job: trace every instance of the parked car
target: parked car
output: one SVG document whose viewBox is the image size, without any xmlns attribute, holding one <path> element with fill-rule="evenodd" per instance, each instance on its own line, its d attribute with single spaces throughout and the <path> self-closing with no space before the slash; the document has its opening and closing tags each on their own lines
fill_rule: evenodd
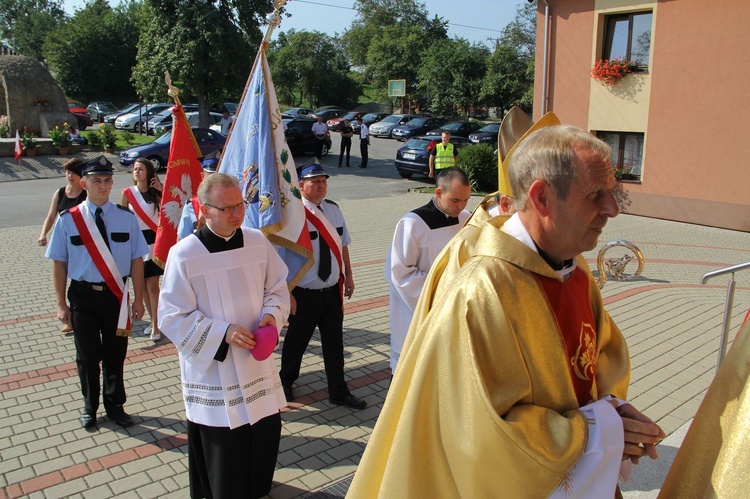
<svg viewBox="0 0 750 499">
<path fill-rule="evenodd" d="M 98 101 L 89 103 L 86 110 L 91 119 L 96 122 L 103 123 L 105 116 L 111 114 L 115 113 L 119 111 L 117 107 L 110 102 L 100 102 Z"/>
<path fill-rule="evenodd" d="M 475 108 L 470 111 L 469 116 L 479 119 L 484 119 L 488 118 L 488 113 L 486 109 L 480 108 Z"/>
<path fill-rule="evenodd" d="M 136 159 L 143 157 L 152 161 L 156 170 L 163 169 L 168 163 L 171 139 L 171 131 L 157 138 L 151 143 L 139 145 L 122 151 L 119 157 L 119 163 L 124 167 L 128 168 L 132 167 Z M 192 128 L 192 130 L 203 156 L 207 155 L 223 148 L 226 138 L 222 135 L 212 130 L 201 128 Z"/>
<path fill-rule="evenodd" d="M 381 120 L 386 117 L 390 115 L 386 113 L 369 113 L 364 115 L 362 119 L 364 124 L 366 124 L 368 127 L 374 123 L 381 121 Z M 355 121 L 350 124 L 355 132 L 359 132 L 360 127 L 359 123 Z"/>
<path fill-rule="evenodd" d="M 172 128 L 172 110 L 174 106 L 172 106 L 149 118 L 146 124 L 146 133 L 149 135 L 153 135 L 157 127 L 161 125 L 165 125 L 157 134 L 164 133 L 162 132 Z M 183 110 L 187 113 L 198 111 L 198 104 L 183 104 Z M 198 126 L 197 122 L 192 126 Z"/>
<path fill-rule="evenodd" d="M 347 109 L 340 106 L 332 105 L 329 105 L 325 106 L 321 106 L 315 109 L 313 113 L 314 114 L 315 114 L 328 110 L 341 110 L 346 111 Z"/>
<path fill-rule="evenodd" d="M 329 119 L 326 121 L 326 125 L 329 130 L 339 131 L 343 128 L 343 124 L 344 120 L 349 120 L 351 124 L 351 122 L 355 122 L 359 117 L 363 117 L 366 113 L 357 111 L 351 111 L 341 116 Z"/>
<path fill-rule="evenodd" d="M 211 112 L 209 115 L 209 129 L 217 132 L 221 134 L 221 130 L 219 125 L 217 125 L 224 115 L 219 113 Z M 192 127 L 196 127 L 200 126 L 199 119 L 199 113 L 197 111 L 186 113 L 186 117 L 190 126 Z M 156 134 L 158 135 L 172 130 L 173 124 L 171 120 L 167 122 L 156 126 Z"/>
<path fill-rule="evenodd" d="M 402 141 L 405 141 L 412 137 L 424 135 L 429 131 L 441 126 L 445 123 L 445 119 L 436 117 L 419 117 L 411 120 L 405 124 L 397 126 L 392 129 L 391 136 L 395 139 Z"/>
<path fill-rule="evenodd" d="M 104 123 L 112 124 L 113 126 L 117 118 L 122 115 L 131 113 L 138 110 L 142 106 L 137 103 L 132 103 L 126 105 L 120 110 L 114 113 L 105 115 L 104 119 Z"/>
<path fill-rule="evenodd" d="M 231 115 L 235 115 L 238 107 L 238 103 L 227 102 L 219 103 L 211 104 L 210 108 L 210 112 L 216 112 L 220 114 L 226 111 Z"/>
<path fill-rule="evenodd" d="M 495 148 L 497 145 L 498 135 L 500 127 L 500 123 L 491 123 L 486 125 L 475 132 L 469 135 L 469 139 L 476 144 L 485 144 Z"/>
<path fill-rule="evenodd" d="M 320 111 L 318 109 L 312 116 L 317 119 L 318 117 L 322 118 L 324 123 L 329 119 L 337 117 L 342 116 L 347 113 L 347 110 L 342 108 L 335 109 L 328 109 Z"/>
<path fill-rule="evenodd" d="M 417 115 L 409 114 L 394 114 L 387 116 L 380 121 L 368 127 L 369 129 L 370 135 L 376 137 L 384 137 L 391 138 L 391 131 L 397 126 L 408 123 L 412 119 L 418 117 Z"/>
<path fill-rule="evenodd" d="M 387 113 L 369 113 L 363 116 L 363 123 L 367 125 L 368 127 L 372 124 L 380 121 L 390 115 Z"/>
<path fill-rule="evenodd" d="M 142 108 L 131 113 L 119 116 L 115 121 L 115 128 L 122 129 L 139 133 L 149 118 L 169 108 L 173 107 L 174 104 L 159 103 L 157 104 L 144 105 Z"/>
<path fill-rule="evenodd" d="M 429 175 L 429 156 L 433 148 L 441 141 L 439 137 L 431 136 L 412 137 L 396 152 L 395 166 L 399 175 L 403 178 L 409 179 L 414 173 Z M 464 137 L 452 136 L 450 142 L 452 143 L 457 154 L 461 148 L 471 144 L 471 141 Z"/>
<path fill-rule="evenodd" d="M 314 152 L 317 140 L 312 131 L 312 127 L 316 120 L 311 118 L 297 118 L 290 120 L 283 120 L 286 124 L 285 136 L 288 145 L 292 153 L 301 153 Z M 330 132 L 327 130 L 322 155 L 326 157 L 331 147 Z"/>
<path fill-rule="evenodd" d="M 147 121 L 145 127 L 147 135 L 153 135 L 156 125 L 169 122 L 171 123 L 172 119 L 172 108 L 166 108 L 159 113 L 150 117 Z"/>
<path fill-rule="evenodd" d="M 69 112 L 76 114 L 88 114 L 86 108 L 82 106 L 83 105 L 79 103 L 74 101 L 67 101 L 67 104 Z"/>
<path fill-rule="evenodd" d="M 70 113 L 75 117 L 78 130 L 86 130 L 88 127 L 93 125 L 93 121 L 91 119 L 88 114 Z"/>
<path fill-rule="evenodd" d="M 308 108 L 296 107 L 298 108 L 291 108 L 281 113 L 283 118 L 287 118 L 291 119 L 298 118 L 309 117 L 313 114 L 313 110 Z"/>
<path fill-rule="evenodd" d="M 462 122 L 452 122 L 430 131 L 425 134 L 429 136 L 435 135 L 440 136 L 443 131 L 449 131 L 452 136 L 459 136 L 467 138 L 472 133 L 478 130 L 482 125 L 478 123 L 461 121 Z"/>
</svg>

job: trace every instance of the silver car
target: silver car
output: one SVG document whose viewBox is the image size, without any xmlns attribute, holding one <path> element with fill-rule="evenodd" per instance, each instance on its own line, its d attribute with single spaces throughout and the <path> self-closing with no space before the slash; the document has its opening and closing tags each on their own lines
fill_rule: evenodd
<svg viewBox="0 0 750 499">
<path fill-rule="evenodd" d="M 384 119 L 369 126 L 369 131 L 370 135 L 376 137 L 381 137 L 392 138 L 392 131 L 394 127 L 405 124 L 418 115 L 408 114 L 394 114 L 384 118 Z"/>
<path fill-rule="evenodd" d="M 96 122 L 103 123 L 106 115 L 112 114 L 117 112 L 119 109 L 110 102 L 90 102 L 86 109 L 91 119 Z"/>
<path fill-rule="evenodd" d="M 121 129 L 139 133 L 144 129 L 149 118 L 173 106 L 175 104 L 153 104 L 144 106 L 132 113 L 119 116 L 114 123 L 116 129 Z"/>
<path fill-rule="evenodd" d="M 223 116 L 221 113 L 209 112 L 209 128 L 220 133 L 221 133 L 221 127 L 217 125 Z M 155 135 L 160 135 L 168 131 L 171 131 L 173 127 L 173 123 L 171 119 L 169 121 L 155 125 Z M 186 117 L 190 126 L 195 127 L 199 127 L 199 114 L 196 110 L 195 112 L 187 112 Z"/>
<path fill-rule="evenodd" d="M 169 107 L 161 112 L 150 117 L 145 125 L 146 131 L 148 135 L 153 135 L 157 127 L 161 125 L 169 125 L 167 129 L 171 129 L 172 117 L 172 107 Z M 198 106 L 193 104 L 183 104 L 183 110 L 187 113 L 198 111 Z M 160 133 L 163 133 L 163 129 Z"/>
<path fill-rule="evenodd" d="M 313 114 L 313 110 L 308 108 L 290 108 L 283 112 L 282 113 L 282 118 L 287 119 L 291 119 L 309 117 Z"/>
</svg>

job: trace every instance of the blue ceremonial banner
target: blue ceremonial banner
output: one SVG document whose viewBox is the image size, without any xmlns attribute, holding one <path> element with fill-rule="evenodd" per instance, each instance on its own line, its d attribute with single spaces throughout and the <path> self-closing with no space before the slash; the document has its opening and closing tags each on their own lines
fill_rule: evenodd
<svg viewBox="0 0 750 499">
<path fill-rule="evenodd" d="M 239 180 L 246 206 L 244 226 L 260 229 L 274 245 L 289 269 L 288 283 L 291 290 L 313 264 L 313 253 L 300 193 L 294 161 L 285 140 L 280 110 L 266 57 L 264 43 L 256 59 L 252 73 L 230 131 L 228 140 L 220 160 L 219 172 L 236 176 Z"/>
</svg>

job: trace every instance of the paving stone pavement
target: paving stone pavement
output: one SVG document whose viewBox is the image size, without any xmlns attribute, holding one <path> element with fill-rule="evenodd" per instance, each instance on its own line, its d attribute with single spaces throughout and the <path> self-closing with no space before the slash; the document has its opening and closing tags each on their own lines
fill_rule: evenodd
<svg viewBox="0 0 750 499">
<path fill-rule="evenodd" d="M 138 321 L 130 345 L 126 368 L 127 408 L 137 424 L 122 430 L 100 413 L 98 430 L 81 430 L 77 419 L 81 406 L 72 336 L 58 332 L 51 281 L 51 266 L 35 243 L 40 226 L 0 229 L 0 380 L 0 498 L 27 496 L 35 498 L 71 497 L 180 498 L 187 496 L 186 430 L 175 348 L 165 339 L 156 345 L 141 334 L 146 324 Z M 603 289 L 604 301 L 628 340 L 633 365 L 630 398 L 637 407 L 659 423 L 668 434 L 675 434 L 692 418 L 714 374 L 727 278 L 719 278 L 700 286 L 700 276 L 712 270 L 750 261 L 750 234 L 626 215 L 609 222 L 600 240 L 600 246 L 613 239 L 627 239 L 641 248 L 647 261 L 642 277 L 630 282 L 609 281 Z M 426 202 L 428 195 L 411 193 L 396 197 L 340 201 L 353 239 L 350 249 L 356 288 L 354 297 L 346 303 L 345 338 L 347 375 L 355 394 L 369 402 L 366 410 L 356 411 L 328 404 L 319 336 L 313 337 L 294 393 L 299 397 L 283 414 L 282 440 L 271 497 L 275 499 L 299 497 L 342 497 L 373 428 L 389 386 L 388 290 L 383 275 L 384 258 L 396 222 L 404 213 Z M 743 315 L 750 306 L 750 272 L 736 274 L 737 285 L 731 335 L 735 334 Z M 666 470 L 649 471 L 648 463 L 641 470 L 654 476 L 625 486 L 626 496 L 654 495 Z M 673 456 L 680 441 L 660 445 L 662 455 Z M 594 269 L 598 249 L 585 255 Z"/>
</svg>

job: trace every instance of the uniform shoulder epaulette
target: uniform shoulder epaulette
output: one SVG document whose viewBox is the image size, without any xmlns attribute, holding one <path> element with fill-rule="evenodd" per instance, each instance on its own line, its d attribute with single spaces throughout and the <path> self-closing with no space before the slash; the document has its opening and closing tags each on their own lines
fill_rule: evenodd
<svg viewBox="0 0 750 499">
<path fill-rule="evenodd" d="M 324 199 L 325 202 L 331 204 L 332 204 L 338 207 L 337 203 L 333 201 L 328 199 Z"/>
<path fill-rule="evenodd" d="M 122 210 L 130 213 L 132 212 L 127 208 L 121 205 L 117 204 L 116 205 L 117 207 Z"/>
</svg>

